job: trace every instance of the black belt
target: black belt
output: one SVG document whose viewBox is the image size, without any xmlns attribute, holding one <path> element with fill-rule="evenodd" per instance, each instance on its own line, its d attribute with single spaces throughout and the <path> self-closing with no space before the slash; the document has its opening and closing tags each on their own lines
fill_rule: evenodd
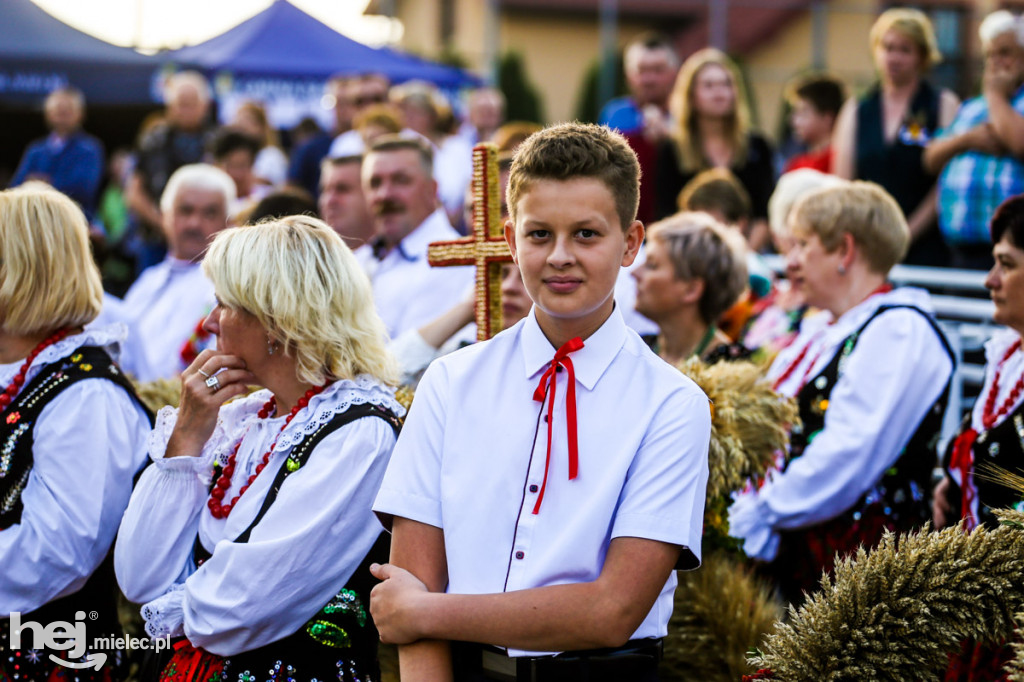
<svg viewBox="0 0 1024 682">
<path fill-rule="evenodd" d="M 639 639 L 627 642 L 624 646 L 615 648 L 570 651 L 551 656 L 510 658 L 504 650 L 486 645 L 454 641 L 452 647 L 456 682 L 571 682 L 575 681 L 600 682 L 605 681 L 656 682 L 658 665 L 662 656 L 662 639 Z"/>
</svg>

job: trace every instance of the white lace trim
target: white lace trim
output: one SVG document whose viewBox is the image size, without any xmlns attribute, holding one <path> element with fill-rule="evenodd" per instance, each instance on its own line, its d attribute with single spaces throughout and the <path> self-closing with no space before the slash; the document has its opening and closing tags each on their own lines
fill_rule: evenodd
<svg viewBox="0 0 1024 682">
<path fill-rule="evenodd" d="M 310 400 L 309 406 L 296 417 L 279 437 L 274 452 L 282 452 L 294 446 L 328 422 L 336 415 L 347 410 L 354 405 L 373 404 L 389 409 L 401 418 L 406 410 L 394 397 L 393 389 L 366 375 L 361 375 L 352 380 L 336 381 Z M 197 472 L 206 472 L 214 462 L 224 466 L 236 445 L 256 419 L 258 411 L 270 398 L 270 391 L 263 389 L 248 396 L 240 401 L 221 408 L 221 413 L 201 457 L 188 458 Z M 167 444 L 177 420 L 177 409 L 165 407 L 158 412 L 155 426 L 149 435 L 148 448 L 151 457 L 155 462 L 164 459 Z M 281 424 L 285 417 L 279 416 L 267 420 L 268 424 Z M 229 411 L 233 418 L 225 419 L 225 410 Z"/>
<path fill-rule="evenodd" d="M 184 583 L 176 583 L 166 593 L 142 606 L 141 614 L 145 622 L 145 628 L 148 635 L 154 639 L 169 637 L 184 636 L 183 617 L 183 611 Z"/>
<path fill-rule="evenodd" d="M 68 356 L 81 347 L 86 346 L 97 346 L 105 348 L 114 344 L 123 342 L 127 335 L 127 329 L 123 323 L 115 323 L 107 326 L 86 329 L 81 333 L 67 337 L 43 350 L 34 360 L 26 376 L 26 383 L 42 367 L 55 361 Z M 0 366 L 0 384 L 8 385 L 20 369 L 23 359 L 16 362 Z"/>
<path fill-rule="evenodd" d="M 361 375 L 352 380 L 336 381 L 321 393 L 311 399 L 309 407 L 292 422 L 279 437 L 275 450 L 283 451 L 297 444 L 328 422 L 336 415 L 346 411 L 354 405 L 372 404 L 387 408 L 400 417 L 405 414 L 405 409 L 395 400 L 393 390 L 367 375 Z"/>
</svg>

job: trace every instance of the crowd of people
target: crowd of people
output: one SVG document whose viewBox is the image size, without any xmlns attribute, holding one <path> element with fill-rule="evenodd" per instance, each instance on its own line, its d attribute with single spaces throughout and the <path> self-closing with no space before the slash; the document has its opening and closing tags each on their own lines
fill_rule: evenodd
<svg viewBox="0 0 1024 682">
<path fill-rule="evenodd" d="M 886 531 L 995 523 L 991 509 L 1019 503 L 1015 493 L 979 471 L 1021 467 L 1024 421 L 1024 19 L 997 10 L 980 25 L 986 60 L 982 94 L 964 103 L 926 80 L 939 57 L 931 24 L 921 12 L 893 8 L 881 14 L 869 37 L 879 82 L 854 99 L 832 75 L 800 76 L 789 89 L 793 131 L 806 148 L 784 162 L 753 126 L 740 71 L 728 55 L 709 47 L 681 61 L 665 38 L 643 35 L 624 51 L 630 95 L 607 103 L 599 125 L 505 123 L 502 93 L 485 87 L 468 95 L 464 120 L 440 91 L 424 82 L 393 85 L 377 74 L 331 79 L 335 128 L 313 131 L 285 153 L 261 103 L 245 103 L 226 126 L 210 125 L 211 87 L 198 72 L 181 72 L 167 80 L 165 111 L 147 122 L 131 157 L 119 157 L 119 181 L 100 197 L 103 147 L 81 129 L 85 101 L 73 87 L 53 91 L 45 105 L 51 136 L 29 146 L 10 189 L 0 192 L 0 551 L 0 618 L 75 623 L 91 612 L 88 643 L 67 652 L 35 633 L 0 630 L 0 679 L 48 680 L 100 653 L 93 638 L 119 632 L 117 592 L 138 606 L 148 636 L 176 642 L 169 654 L 74 671 L 80 679 L 117 680 L 128 671 L 151 680 L 381 680 L 377 642 L 397 645 L 402 680 L 655 680 L 679 571 L 699 568 L 714 407 L 679 365 L 758 361 L 779 400 L 794 400 L 801 415 L 773 469 L 732 496 L 727 523 L 752 565 L 785 601 L 798 606 L 840 556 L 877 543 Z M 887 275 L 900 262 L 987 269 L 999 331 L 986 346 L 986 381 L 977 403 L 946 452 L 936 451 L 956 362 L 925 290 L 892 286 Z M 511 259 L 501 270 L 501 333 L 476 344 L 472 267 L 430 267 L 427 247 L 468 233 L 475 215 L 471 147 L 482 140 L 497 146 L 502 220 Z M 137 384 L 177 380 L 180 400 L 153 413 L 139 398 Z M 949 680 L 997 669 L 1009 650 L 996 649 L 950 665 Z M 108 255 L 120 253 L 131 272 L 121 298 L 103 290 Z M 782 278 L 764 264 L 772 250 L 786 259 Z M 395 397 L 398 386 L 416 389 L 411 409 Z"/>
</svg>

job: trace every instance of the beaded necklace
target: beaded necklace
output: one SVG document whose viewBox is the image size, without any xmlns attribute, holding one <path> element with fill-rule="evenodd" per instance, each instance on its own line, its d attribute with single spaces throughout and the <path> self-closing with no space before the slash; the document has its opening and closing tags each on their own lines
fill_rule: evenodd
<svg viewBox="0 0 1024 682">
<path fill-rule="evenodd" d="M 773 384 L 773 391 L 778 392 L 780 386 L 785 383 L 805 358 L 810 349 L 815 343 L 824 333 L 823 330 L 810 339 L 800 352 L 795 359 L 775 381 Z M 802 390 L 808 379 L 811 371 L 816 364 L 823 350 L 819 350 L 818 354 L 813 361 L 809 363 L 801 380 L 799 385 L 793 395 L 797 394 Z M 865 297 L 861 303 L 876 295 L 880 294 L 887 293 L 893 289 L 891 283 L 885 282 Z M 835 321 L 829 323 L 831 326 Z"/>
<path fill-rule="evenodd" d="M 1006 352 L 997 365 L 992 385 L 983 407 L 982 422 L 983 427 L 986 431 L 991 429 L 999 419 L 1006 415 L 1017 401 L 1024 388 L 1024 372 L 1018 379 L 1004 402 L 996 412 L 995 405 L 999 391 L 1001 373 L 1005 365 L 1014 353 L 1021 349 L 1022 343 L 1021 339 L 1017 339 Z"/>
<path fill-rule="evenodd" d="M 307 406 L 311 398 L 320 393 L 326 388 L 327 383 L 307 390 L 304 396 L 300 398 L 285 420 L 269 449 L 263 456 L 255 471 L 228 504 L 221 503 L 226 493 L 230 488 L 232 477 L 235 470 L 237 455 L 243 438 L 237 443 L 220 475 L 212 489 L 207 505 L 213 517 L 219 519 L 227 518 L 241 497 L 264 469 L 269 461 L 281 434 L 300 411 Z M 276 399 L 272 397 L 261 408 L 257 415 L 259 419 L 267 419 L 276 409 Z"/>
<path fill-rule="evenodd" d="M 69 334 L 70 330 L 66 328 L 56 332 L 38 344 L 29 354 L 12 381 L 0 396 L 0 412 L 5 411 L 21 389 L 25 382 L 27 372 L 38 355 L 46 348 L 59 342 Z"/>
<path fill-rule="evenodd" d="M 950 469 L 960 472 L 961 507 L 966 529 L 971 530 L 979 523 L 974 507 L 977 492 L 973 479 L 974 459 L 972 449 L 979 436 L 978 431 L 970 427 L 960 433 L 954 441 L 950 461 Z M 998 395 L 1002 370 L 1014 353 L 1021 349 L 1022 343 L 1021 339 L 1017 339 L 1005 353 L 997 365 L 992 385 L 983 406 L 982 419 L 982 427 L 984 431 L 990 430 L 1000 418 L 1006 415 L 1016 402 L 1024 388 L 1024 374 L 1019 377 L 1007 398 L 997 411 L 995 405 Z"/>
</svg>

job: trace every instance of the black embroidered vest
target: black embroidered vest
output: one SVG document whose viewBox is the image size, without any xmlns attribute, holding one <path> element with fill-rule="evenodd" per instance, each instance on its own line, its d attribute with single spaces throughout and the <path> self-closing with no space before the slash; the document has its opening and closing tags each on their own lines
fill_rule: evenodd
<svg viewBox="0 0 1024 682">
<path fill-rule="evenodd" d="M 929 409 L 894 464 L 883 475 L 877 484 L 857 501 L 846 513 L 852 521 L 859 520 L 861 511 L 868 505 L 883 502 L 886 514 L 900 526 L 912 527 L 929 519 L 928 499 L 931 486 L 931 476 L 937 460 L 937 446 L 948 397 L 950 381 L 948 381 L 942 393 Z M 943 334 L 932 317 L 914 306 L 904 305 L 887 305 L 879 307 L 863 325 L 846 339 L 837 353 L 823 370 L 803 387 L 797 397 L 802 426 L 791 434 L 791 452 L 786 464 L 801 456 L 807 446 L 825 426 L 825 418 L 831 393 L 844 371 L 847 358 L 853 351 L 861 334 L 875 319 L 887 311 L 895 309 L 907 309 L 922 315 L 934 329 L 954 365 L 955 357 Z"/>
<path fill-rule="evenodd" d="M 223 659 L 223 680 L 245 680 L 250 671 L 258 671 L 269 679 L 289 679 L 298 682 L 328 679 L 350 682 L 380 680 L 376 658 L 379 635 L 369 615 L 369 594 L 376 581 L 369 572 L 370 563 L 387 563 L 391 537 L 382 531 L 376 542 L 348 581 L 326 605 L 295 633 L 264 646 Z M 317 445 L 327 436 L 355 420 L 367 417 L 382 418 L 398 433 L 402 422 L 389 410 L 373 404 L 359 404 L 337 415 L 294 446 L 286 461 L 280 468 L 256 517 L 235 542 L 244 543 L 272 505 L 287 477 L 305 465 Z M 193 551 L 194 562 L 200 566 L 212 556 L 196 536 Z"/>
<path fill-rule="evenodd" d="M 1024 467 L 1024 403 L 992 428 L 979 434 L 972 447 L 974 480 L 978 498 L 978 522 L 994 529 L 999 523 L 991 510 L 1020 506 L 1021 494 L 1000 483 L 978 475 L 979 469 L 986 463 L 1019 475 Z M 951 491 L 948 497 L 959 504 L 961 497 L 960 487 L 951 479 Z M 944 460 L 944 466 L 948 471 L 955 438 L 950 441 Z M 971 415 L 969 412 L 956 435 L 971 427 Z"/>
<path fill-rule="evenodd" d="M 103 348 L 85 346 L 76 350 L 70 355 L 44 366 L 0 416 L 0 530 L 20 523 L 23 510 L 22 494 L 33 468 L 34 429 L 43 410 L 68 387 L 87 379 L 104 379 L 116 383 L 141 405 L 132 385 Z M 112 556 L 108 555 L 79 591 L 51 601 L 33 612 L 21 616 L 23 621 L 30 620 L 45 625 L 57 621 L 74 622 L 78 612 L 87 614 L 88 655 L 93 653 L 91 643 L 94 638 L 122 635 L 117 614 L 117 587 L 113 569 Z M 55 665 L 47 659 L 48 650 L 42 650 L 38 656 L 29 656 L 26 650 L 8 651 L 9 626 L 6 620 L 0 622 L 0 651 L 11 654 L 0 658 L 0 666 L 14 679 L 47 679 Z M 100 669 L 75 670 L 79 680 L 102 680 L 108 672 L 114 680 L 122 674 L 120 652 L 108 651 L 108 662 Z M 55 655 L 66 659 L 65 652 L 53 651 Z M 60 419 L 61 415 L 55 414 L 47 418 Z M 68 452 L 70 458 L 77 453 Z"/>
<path fill-rule="evenodd" d="M 808 527 L 781 531 L 778 555 L 766 570 L 785 599 L 797 606 L 803 603 L 804 595 L 818 589 L 822 572 L 831 573 L 836 555 L 848 556 L 859 547 L 871 548 L 876 545 L 886 531 L 904 532 L 917 527 L 929 519 L 930 474 L 937 461 L 935 444 L 939 436 L 949 388 L 949 379 L 946 388 L 928 411 L 894 464 L 883 474 L 880 480 L 851 507 L 832 519 Z M 786 464 L 803 455 L 805 449 L 824 427 L 831 392 L 844 372 L 846 361 L 864 330 L 876 317 L 893 308 L 906 308 L 923 315 L 935 331 L 952 361 L 953 354 L 945 338 L 932 318 L 912 305 L 881 306 L 861 327 L 847 338 L 824 370 L 806 384 L 797 397 L 802 426 L 791 433 L 791 452 Z"/>
</svg>

